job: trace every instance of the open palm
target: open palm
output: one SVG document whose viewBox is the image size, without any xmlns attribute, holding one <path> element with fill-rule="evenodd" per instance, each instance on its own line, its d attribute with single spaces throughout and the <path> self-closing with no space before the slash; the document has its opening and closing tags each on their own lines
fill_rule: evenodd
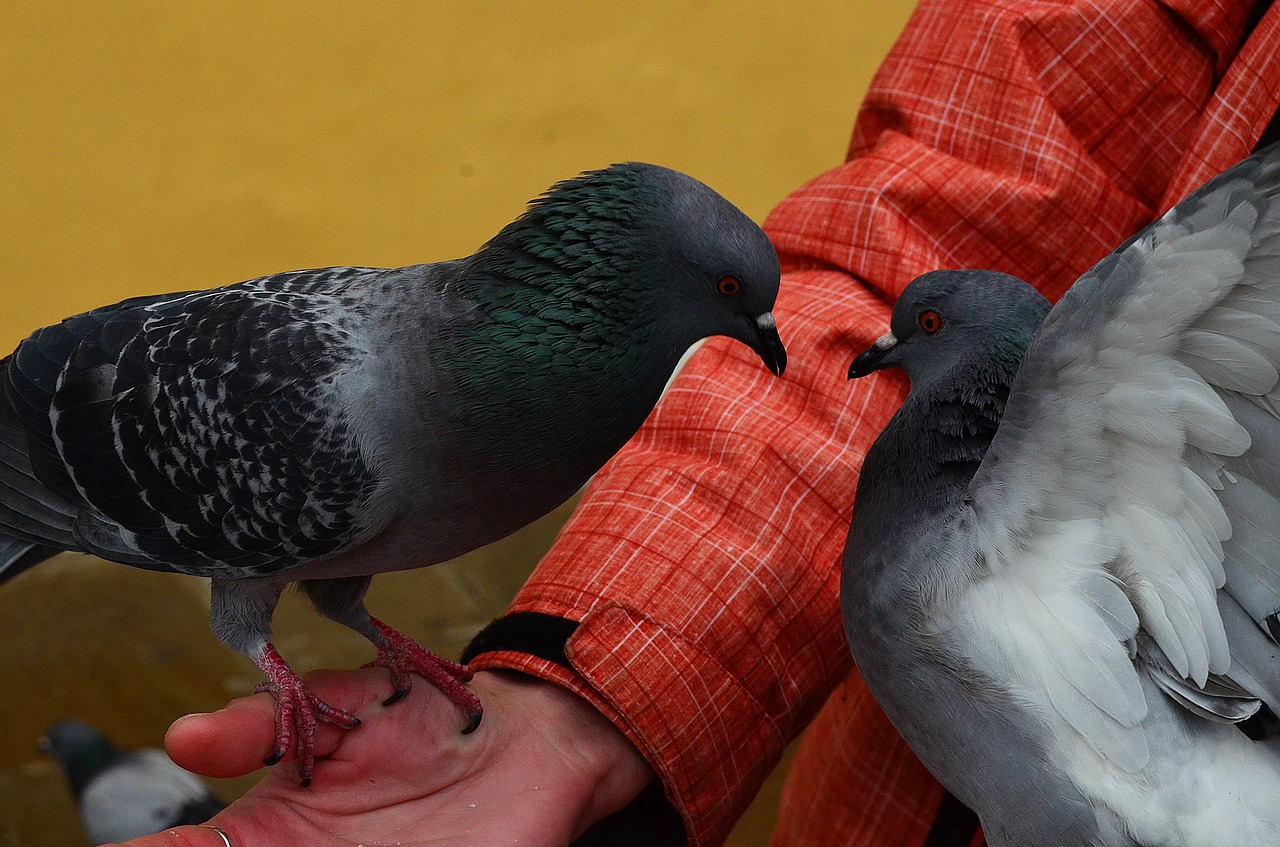
<svg viewBox="0 0 1280 847">
<path fill-rule="evenodd" d="M 481 671 L 470 684 L 485 705 L 484 722 L 474 734 L 461 735 L 463 720 L 453 705 L 424 684 L 390 707 L 380 703 L 392 690 L 384 670 L 319 673 L 312 680 L 313 690 L 325 701 L 358 714 L 362 726 L 346 732 L 326 724 L 317 727 L 317 762 L 313 784 L 304 790 L 287 760 L 274 767 L 256 786 L 213 820 L 236 847 L 394 845 L 566 845 L 592 823 L 629 803 L 653 776 L 641 756 L 610 723 L 581 698 L 554 685 L 515 674 Z M 274 702 L 265 694 L 236 700 L 219 712 L 182 718 L 171 727 L 165 744 L 174 760 L 190 770 L 214 777 L 239 776 L 258 768 L 272 743 Z M 127 843 L 136 847 L 223 847 L 221 836 L 206 827 L 184 827 Z"/>
</svg>

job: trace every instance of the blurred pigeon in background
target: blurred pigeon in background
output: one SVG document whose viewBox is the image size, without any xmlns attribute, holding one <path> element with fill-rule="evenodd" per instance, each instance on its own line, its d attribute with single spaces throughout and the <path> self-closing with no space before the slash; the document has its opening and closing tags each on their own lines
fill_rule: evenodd
<svg viewBox="0 0 1280 847">
<path fill-rule="evenodd" d="M 635 432 L 652 409 L 683 352 L 701 338 L 723 334 L 749 345 L 775 375 L 784 371 L 786 355 L 771 312 L 779 285 L 779 259 L 765 235 L 747 216 L 705 185 L 676 171 L 627 162 L 558 183 L 471 257 L 396 269 L 341 267 L 279 274 L 212 290 L 136 298 L 76 316 L 35 332 L 0 364 L 0 580 L 59 550 L 78 550 L 139 567 L 212 578 L 212 626 L 219 639 L 255 660 L 278 702 L 274 762 L 295 746 L 303 785 L 313 775 L 315 719 L 350 728 L 359 721 L 313 696 L 269 642 L 271 616 L 283 588 L 297 581 L 320 613 L 369 637 L 392 676 L 396 699 L 409 689 L 409 671 L 424 675 L 465 711 L 472 730 L 482 715 L 465 666 L 442 660 L 368 614 L 362 601 L 373 574 L 440 563 L 498 539 L 552 510 L 571 496 Z"/>
<path fill-rule="evenodd" d="M 76 720 L 65 720 L 52 725 L 41 742 L 41 749 L 53 756 L 63 769 L 78 807 L 85 832 L 94 845 L 113 843 L 143 836 L 181 825 L 203 823 L 226 806 L 207 789 L 200 779 L 173 763 L 162 750 L 151 748 L 123 751 L 97 729 Z"/>
<path fill-rule="evenodd" d="M 1280 842 L 1280 743 L 1270 735 L 1280 703 L 1280 403 L 1280 148 L 1271 147 L 1211 181 L 1082 277 L 1055 308 L 1019 279 L 988 271 L 938 271 L 909 284 L 893 309 L 891 330 L 852 363 L 851 378 L 890 366 L 905 368 L 911 382 L 909 396 L 866 456 L 845 554 L 842 589 L 845 626 L 861 675 L 903 736 L 944 785 L 977 812 L 991 847 L 1129 847 L 1273 844 Z"/>
</svg>

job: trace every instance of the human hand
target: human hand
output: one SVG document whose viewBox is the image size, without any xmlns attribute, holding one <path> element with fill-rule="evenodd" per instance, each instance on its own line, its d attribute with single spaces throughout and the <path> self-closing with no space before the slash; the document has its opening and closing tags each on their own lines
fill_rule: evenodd
<svg viewBox="0 0 1280 847">
<path fill-rule="evenodd" d="M 532 847 L 564 847 L 594 822 L 629 804 L 654 777 L 636 748 L 588 702 L 559 686 L 517 673 L 478 671 L 470 684 L 485 706 L 484 720 L 476 732 L 463 736 L 457 708 L 426 685 L 417 685 L 407 698 L 385 707 L 380 703 L 390 692 L 385 670 L 324 672 L 311 678 L 310 686 L 323 700 L 359 715 L 362 725 L 346 732 L 324 723 L 317 726 L 317 761 L 313 785 L 301 789 L 293 767 L 282 761 L 245 795 L 210 821 L 229 836 L 233 847 L 393 845 L 488 845 L 518 843 Z M 218 712 L 186 716 L 173 724 L 165 740 L 170 756 L 185 768 L 211 777 L 236 777 L 257 769 L 273 744 L 274 703 L 267 694 L 237 699 Z M 211 828 L 187 826 L 128 842 L 135 847 L 225 847 L 222 837 Z"/>
</svg>

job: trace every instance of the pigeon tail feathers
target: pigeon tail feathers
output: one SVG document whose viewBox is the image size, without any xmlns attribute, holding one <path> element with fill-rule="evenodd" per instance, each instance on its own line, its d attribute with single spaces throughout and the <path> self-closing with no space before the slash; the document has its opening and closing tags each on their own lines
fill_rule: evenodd
<svg viewBox="0 0 1280 847">
<path fill-rule="evenodd" d="M 0 536 L 0 583 L 6 582 L 59 552 L 58 550 L 7 536 Z"/>
</svg>

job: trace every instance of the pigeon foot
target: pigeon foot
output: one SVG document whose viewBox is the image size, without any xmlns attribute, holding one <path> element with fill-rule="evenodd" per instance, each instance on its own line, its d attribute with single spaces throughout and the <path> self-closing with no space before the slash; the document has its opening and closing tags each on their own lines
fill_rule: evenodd
<svg viewBox="0 0 1280 847">
<path fill-rule="evenodd" d="M 269 642 L 264 647 L 262 658 L 256 663 L 269 679 L 256 687 L 256 692 L 269 692 L 277 701 L 275 713 L 275 742 L 272 752 L 263 762 L 267 765 L 275 765 L 293 748 L 296 752 L 301 787 L 309 787 L 313 776 L 315 760 L 315 729 L 317 720 L 332 723 L 344 729 L 352 729 L 360 724 L 359 719 L 344 710 L 331 707 L 312 692 Z"/>
<path fill-rule="evenodd" d="M 389 705 L 404 697 L 411 688 L 411 672 L 422 676 L 450 699 L 469 720 L 462 732 L 468 735 L 479 726 L 483 712 L 479 698 L 462 684 L 472 679 L 472 673 L 466 665 L 445 659 L 423 648 L 412 639 L 371 616 L 370 621 L 381 635 L 375 642 L 379 655 L 377 659 L 363 667 L 383 667 L 390 671 L 394 692 L 382 704 Z"/>
</svg>

